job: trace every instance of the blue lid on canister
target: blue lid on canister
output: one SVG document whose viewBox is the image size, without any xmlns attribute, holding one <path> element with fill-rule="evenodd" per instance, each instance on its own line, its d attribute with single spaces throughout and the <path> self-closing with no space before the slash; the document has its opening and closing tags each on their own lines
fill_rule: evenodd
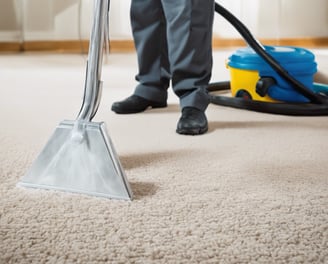
<svg viewBox="0 0 328 264">
<path fill-rule="evenodd" d="M 301 72 L 312 73 L 316 72 L 316 64 L 314 60 L 315 58 L 314 54 L 308 50 L 303 48 L 282 46 L 265 46 L 265 51 L 278 61 L 280 65 L 293 72 Z M 230 56 L 228 63 L 229 66 L 240 69 L 254 70 L 265 71 L 263 70 L 272 71 L 271 66 L 251 48 L 247 46 L 247 48 L 238 49 L 235 53 Z"/>
</svg>

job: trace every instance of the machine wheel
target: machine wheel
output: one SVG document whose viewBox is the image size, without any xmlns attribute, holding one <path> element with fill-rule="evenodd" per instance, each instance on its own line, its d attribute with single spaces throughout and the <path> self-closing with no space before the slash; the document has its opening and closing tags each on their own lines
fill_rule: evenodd
<svg viewBox="0 0 328 264">
<path fill-rule="evenodd" d="M 236 94 L 236 97 L 241 98 L 243 98 L 245 100 L 252 100 L 252 98 L 251 94 L 247 91 L 242 89 L 243 90 L 239 90 Z"/>
</svg>

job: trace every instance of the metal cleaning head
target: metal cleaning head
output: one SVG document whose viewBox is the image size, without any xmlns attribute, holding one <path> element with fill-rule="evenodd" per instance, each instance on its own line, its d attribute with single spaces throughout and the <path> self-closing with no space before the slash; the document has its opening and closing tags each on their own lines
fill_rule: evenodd
<svg viewBox="0 0 328 264">
<path fill-rule="evenodd" d="M 104 123 L 72 121 L 63 121 L 58 126 L 46 145 L 30 169 L 18 185 L 22 186 L 38 188 L 53 189 L 65 191 L 81 193 L 110 198 L 129 200 L 133 197 L 127 180 L 111 141 L 107 134 Z M 81 126 L 78 130 L 76 126 Z"/>
</svg>

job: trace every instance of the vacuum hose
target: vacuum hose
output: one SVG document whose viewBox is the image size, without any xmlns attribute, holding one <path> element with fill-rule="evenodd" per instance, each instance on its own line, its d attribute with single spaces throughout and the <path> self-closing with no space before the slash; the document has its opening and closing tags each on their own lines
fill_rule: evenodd
<svg viewBox="0 0 328 264">
<path fill-rule="evenodd" d="M 244 24 L 226 9 L 217 3 L 215 3 L 215 11 L 224 17 L 227 21 L 231 23 L 241 35 L 250 47 L 261 57 L 284 79 L 289 83 L 301 94 L 310 100 L 311 103 L 304 104 L 268 103 L 267 102 L 249 101 L 239 98 L 233 98 L 234 102 L 231 100 L 226 98 L 222 98 L 222 96 L 211 96 L 212 103 L 240 108 L 245 108 L 257 111 L 282 114 L 297 115 L 328 115 L 328 103 L 327 96 L 314 92 L 306 87 L 300 82 L 291 76 L 270 54 L 266 52 L 265 48 L 256 40 Z M 208 90 L 211 91 L 225 90 L 230 88 L 230 82 L 220 82 L 216 83 L 210 84 Z M 311 106 L 311 108 L 304 109 L 304 105 Z M 313 105 L 317 106 L 321 105 L 321 107 L 314 108 Z"/>
</svg>

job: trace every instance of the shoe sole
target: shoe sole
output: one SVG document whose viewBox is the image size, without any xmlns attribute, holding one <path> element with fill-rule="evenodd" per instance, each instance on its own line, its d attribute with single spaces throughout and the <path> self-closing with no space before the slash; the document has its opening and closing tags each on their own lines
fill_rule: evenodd
<svg viewBox="0 0 328 264">
<path fill-rule="evenodd" d="M 131 114 L 140 113 L 146 111 L 147 109 L 164 108 L 168 106 L 166 105 L 159 105 L 157 106 L 148 106 L 147 108 L 135 110 L 126 110 L 126 109 L 124 110 L 116 109 L 112 107 L 111 110 L 116 113 L 119 114 Z"/>
<path fill-rule="evenodd" d="M 178 129 L 175 131 L 179 134 L 186 135 L 200 135 L 206 133 L 208 131 L 208 127 L 202 128 L 198 127 L 200 128 L 194 128 L 190 129 L 192 128 L 186 129 Z"/>
</svg>

